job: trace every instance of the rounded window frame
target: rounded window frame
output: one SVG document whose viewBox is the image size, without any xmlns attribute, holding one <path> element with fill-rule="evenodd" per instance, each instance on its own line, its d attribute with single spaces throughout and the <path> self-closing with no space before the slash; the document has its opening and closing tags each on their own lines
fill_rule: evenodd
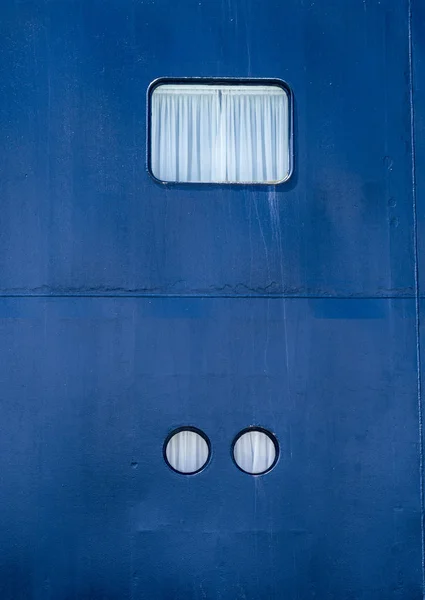
<svg viewBox="0 0 425 600">
<path fill-rule="evenodd" d="M 243 473 L 252 477 L 259 477 L 270 473 L 276 466 L 280 458 L 280 445 L 276 434 L 269 429 L 259 426 L 250 426 L 243 429 L 235 436 L 231 446 L 231 457 L 236 468 Z M 239 439 L 245 434 L 251 432 L 259 432 L 265 434 L 273 443 L 275 450 L 275 456 L 271 465 L 266 470 L 259 473 L 252 473 L 243 469 L 237 462 L 235 458 L 235 451 L 234 453 L 235 446 Z"/>
<path fill-rule="evenodd" d="M 291 86 L 284 80 L 278 77 L 251 78 L 241 77 L 188 77 L 158 77 L 149 84 L 146 93 L 146 169 L 151 179 L 162 186 L 179 187 L 185 188 L 194 186 L 233 187 L 239 188 L 243 187 L 250 188 L 261 186 L 265 188 L 276 187 L 286 184 L 293 179 L 295 167 L 295 152 L 294 131 L 295 127 L 294 106 L 294 93 Z M 152 137 L 152 95 L 157 87 L 169 84 L 234 85 L 242 85 L 257 86 L 268 85 L 281 88 L 285 92 L 288 102 L 288 148 L 289 162 L 287 175 L 281 180 L 274 182 L 211 182 L 202 181 L 196 182 L 166 181 L 157 178 L 152 169 L 151 151 Z"/>
<path fill-rule="evenodd" d="M 198 428 L 194 426 L 181 426 L 174 429 L 167 435 L 163 444 L 162 452 L 164 461 L 170 470 L 176 474 L 182 476 L 191 476 L 196 475 L 200 473 L 206 469 L 209 465 L 211 461 L 212 457 L 212 446 L 210 440 L 208 436 L 205 432 Z M 166 451 L 168 444 L 173 437 L 179 433 L 184 431 L 189 431 L 197 434 L 206 442 L 208 450 L 208 456 L 206 461 L 200 468 L 195 471 L 189 472 L 183 472 L 176 469 L 172 466 L 167 457 Z"/>
</svg>

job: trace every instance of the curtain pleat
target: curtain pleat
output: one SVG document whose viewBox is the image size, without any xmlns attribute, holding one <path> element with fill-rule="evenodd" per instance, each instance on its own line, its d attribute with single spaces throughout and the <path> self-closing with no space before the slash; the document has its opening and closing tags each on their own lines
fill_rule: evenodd
<svg viewBox="0 0 425 600">
<path fill-rule="evenodd" d="M 166 452 L 167 460 L 174 469 L 182 473 L 192 473 L 197 471 L 202 468 L 207 461 L 209 453 L 208 446 L 204 438 L 194 431 L 187 430 L 183 430 L 174 435 L 169 441 L 166 448 Z"/>
<path fill-rule="evenodd" d="M 234 448 L 234 458 L 239 467 L 245 471 L 252 474 L 259 474 L 268 470 L 272 465 L 276 456 L 276 451 L 274 443 L 268 435 L 260 431 L 251 431 L 243 434 L 237 441 Z"/>
<path fill-rule="evenodd" d="M 152 93 L 152 135 L 151 162 L 153 174 L 160 180 L 182 182 L 276 182 L 286 178 L 289 168 L 288 127 L 288 99 L 283 89 L 275 86 L 225 86 L 161 85 Z"/>
</svg>

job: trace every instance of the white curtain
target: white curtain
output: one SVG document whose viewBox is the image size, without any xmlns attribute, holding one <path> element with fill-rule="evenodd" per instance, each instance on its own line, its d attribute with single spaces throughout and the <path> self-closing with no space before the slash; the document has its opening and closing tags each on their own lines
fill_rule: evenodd
<svg viewBox="0 0 425 600">
<path fill-rule="evenodd" d="M 194 431 L 187 430 L 183 430 L 171 437 L 166 447 L 166 456 L 169 463 L 176 471 L 187 474 L 196 472 L 204 466 L 208 459 L 209 453 L 208 445 L 203 437 Z"/>
<path fill-rule="evenodd" d="M 152 95 L 151 134 L 151 165 L 153 174 L 162 181 L 189 182 L 263 182 L 274 183 L 284 179 L 288 175 L 289 161 L 288 97 L 285 91 L 277 86 L 184 85 L 164 85 L 157 86 Z"/>
<path fill-rule="evenodd" d="M 241 469 L 251 474 L 261 474 L 268 470 L 273 464 L 276 457 L 276 451 L 274 443 L 269 436 L 262 432 L 254 430 L 243 434 L 237 441 L 234 447 L 234 457 L 236 462 Z"/>
</svg>

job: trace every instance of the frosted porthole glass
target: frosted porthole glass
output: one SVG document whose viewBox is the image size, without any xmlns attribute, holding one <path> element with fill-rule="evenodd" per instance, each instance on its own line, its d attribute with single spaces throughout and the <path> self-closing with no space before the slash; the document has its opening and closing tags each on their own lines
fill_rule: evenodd
<svg viewBox="0 0 425 600">
<path fill-rule="evenodd" d="M 209 446 L 204 436 L 192 429 L 183 429 L 171 435 L 166 443 L 165 450 L 165 457 L 167 462 L 171 468 L 180 473 L 187 474 L 192 474 L 197 472 L 205 466 L 209 458 L 210 451 Z"/>
<path fill-rule="evenodd" d="M 158 179 L 165 182 L 258 183 L 276 183 L 286 180 L 290 173 L 290 149 L 289 100 L 287 91 L 278 85 L 199 84 L 195 83 L 173 84 L 164 83 L 154 88 L 151 94 L 150 165 L 152 174 Z"/>
<path fill-rule="evenodd" d="M 248 430 L 239 435 L 235 441 L 233 449 L 234 459 L 239 468 L 249 474 L 258 475 L 266 472 L 271 469 L 277 459 L 277 443 L 273 435 L 261 430 Z"/>
</svg>

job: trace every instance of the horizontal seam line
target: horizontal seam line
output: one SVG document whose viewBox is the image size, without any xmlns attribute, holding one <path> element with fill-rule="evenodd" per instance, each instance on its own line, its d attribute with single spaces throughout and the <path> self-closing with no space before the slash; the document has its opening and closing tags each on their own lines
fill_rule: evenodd
<svg viewBox="0 0 425 600">
<path fill-rule="evenodd" d="M 335 300 L 337 299 L 356 300 L 416 300 L 414 295 L 380 295 L 375 296 L 337 295 L 333 296 L 327 295 L 312 295 L 302 294 L 298 295 L 284 294 L 219 294 L 215 293 L 211 294 L 189 294 L 145 293 L 114 293 L 64 293 L 60 294 L 56 293 L 49 294 L 23 293 L 12 293 L 0 294 L 0 298 L 39 298 L 43 299 L 52 298 L 118 298 L 122 299 L 127 298 L 161 298 L 214 299 L 222 298 L 227 299 L 312 299 Z M 420 296 L 421 300 L 425 296 Z"/>
</svg>

